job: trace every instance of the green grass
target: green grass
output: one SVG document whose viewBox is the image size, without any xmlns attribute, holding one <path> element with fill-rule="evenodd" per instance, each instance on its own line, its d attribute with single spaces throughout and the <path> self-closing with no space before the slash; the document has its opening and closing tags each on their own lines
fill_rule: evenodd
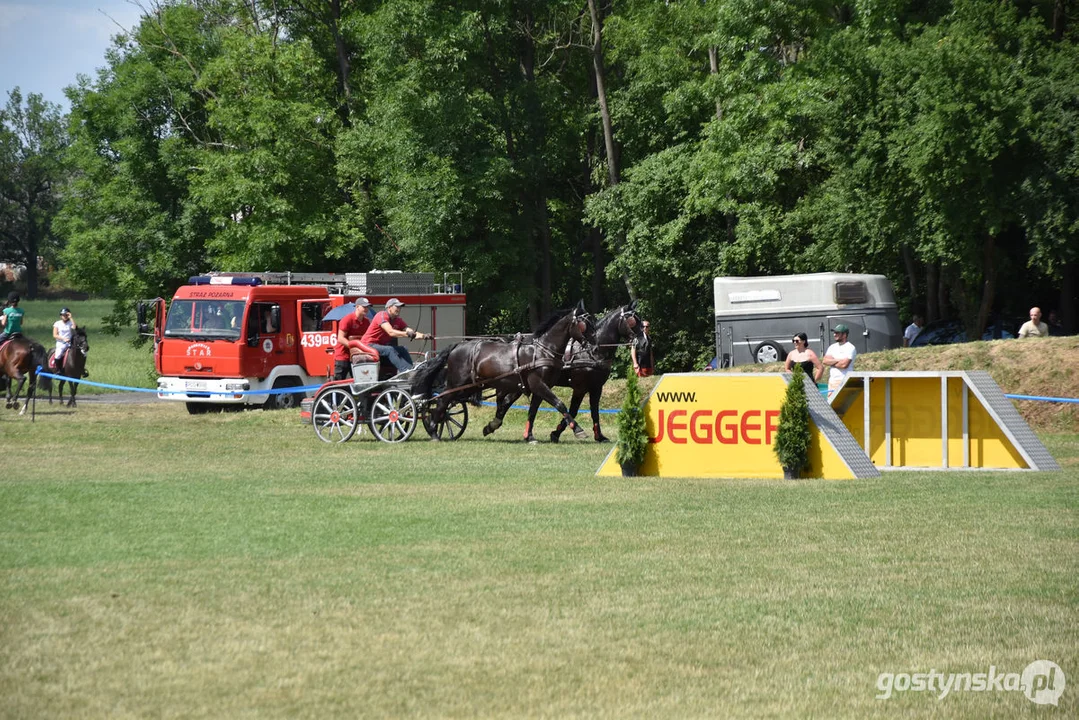
<svg viewBox="0 0 1079 720">
<path fill-rule="evenodd" d="M 150 343 L 136 349 L 132 343 L 136 336 L 135 328 L 127 328 L 116 336 L 104 332 L 102 319 L 112 311 L 112 300 L 69 301 L 65 300 L 24 300 L 19 304 L 26 312 L 23 325 L 24 334 L 44 345 L 47 351 L 55 347 L 52 331 L 53 323 L 58 320 L 60 307 L 69 307 L 77 324 L 86 329 L 90 348 L 87 367 L 92 382 L 126 386 L 151 388 L 156 387 L 156 376 L 153 366 Z M 84 384 L 79 387 L 79 395 L 108 393 L 116 391 Z"/>
<path fill-rule="evenodd" d="M 1079 436 L 1045 436 L 1065 472 L 889 473 L 879 480 L 791 482 L 597 478 L 593 474 L 611 447 L 573 441 L 528 447 L 517 441 L 524 421 L 516 412 L 493 438 L 480 439 L 477 419 L 458 443 L 383 445 L 365 437 L 341 446 L 324 445 L 290 413 L 253 412 L 191 417 L 180 407 L 163 403 L 143 406 L 93 405 L 26 418 L 0 414 L 0 435 L 9 451 L 0 486 L 0 717 L 184 717 L 531 716 L 671 717 L 943 715 L 965 717 L 1076 713 L 1079 678 Z M 1039 708 L 1017 693 L 959 693 L 939 701 L 928 693 L 899 693 L 889 701 L 875 700 L 879 672 L 985 672 L 990 665 L 1015 673 L 1037 658 L 1055 661 L 1070 680 L 1059 709 Z M 536 435 L 545 438 L 555 416 L 543 414 Z"/>
</svg>

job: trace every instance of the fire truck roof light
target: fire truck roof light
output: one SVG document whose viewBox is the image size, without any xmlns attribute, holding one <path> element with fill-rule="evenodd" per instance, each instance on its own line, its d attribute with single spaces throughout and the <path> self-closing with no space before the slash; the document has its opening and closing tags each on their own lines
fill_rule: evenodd
<svg viewBox="0 0 1079 720">
<path fill-rule="evenodd" d="M 261 285 L 261 279 L 256 277 L 207 276 L 193 276 L 189 278 L 189 284 L 194 285 L 230 285 L 253 286 Z"/>
</svg>

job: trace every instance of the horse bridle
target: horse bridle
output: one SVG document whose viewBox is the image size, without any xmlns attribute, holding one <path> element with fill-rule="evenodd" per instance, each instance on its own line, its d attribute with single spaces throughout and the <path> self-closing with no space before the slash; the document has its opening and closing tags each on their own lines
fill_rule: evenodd
<svg viewBox="0 0 1079 720">
<path fill-rule="evenodd" d="M 594 321 L 590 313 L 586 310 L 581 311 L 574 309 L 571 316 L 571 322 L 577 325 L 578 331 L 580 338 L 572 338 L 584 344 L 585 340 L 585 333 L 589 325 L 594 326 Z M 545 359 L 555 360 L 561 358 L 562 352 L 554 348 L 537 337 L 533 339 L 533 344 L 545 351 Z"/>
</svg>

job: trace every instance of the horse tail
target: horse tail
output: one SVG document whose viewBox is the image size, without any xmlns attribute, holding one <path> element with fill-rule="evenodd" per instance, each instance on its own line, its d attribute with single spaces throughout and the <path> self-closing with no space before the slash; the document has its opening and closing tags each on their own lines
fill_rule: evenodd
<svg viewBox="0 0 1079 720">
<path fill-rule="evenodd" d="M 48 371 L 47 358 L 47 352 L 44 346 L 37 342 L 31 342 L 31 354 L 33 366 L 32 371 L 32 376 L 37 386 L 47 391 L 51 391 L 51 378 L 44 376 L 38 376 L 38 367 Z"/>
<path fill-rule="evenodd" d="M 427 397 L 433 394 L 433 389 L 445 375 L 445 370 L 450 352 L 455 348 L 456 344 L 442 350 L 432 359 L 426 363 L 414 373 L 411 385 L 411 391 L 413 395 L 421 395 Z"/>
</svg>

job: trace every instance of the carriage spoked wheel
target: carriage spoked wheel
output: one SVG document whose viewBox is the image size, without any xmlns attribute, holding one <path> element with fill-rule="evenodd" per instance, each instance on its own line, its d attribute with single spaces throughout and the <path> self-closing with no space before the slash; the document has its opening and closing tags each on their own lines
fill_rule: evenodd
<svg viewBox="0 0 1079 720">
<path fill-rule="evenodd" d="M 425 429 L 440 440 L 446 440 L 450 441 L 458 439 L 464 432 L 468 423 L 468 408 L 464 401 L 450 403 L 447 407 L 442 422 L 435 423 L 432 417 L 432 413 L 436 406 L 438 399 L 433 399 L 428 402 L 423 420 Z"/>
<path fill-rule="evenodd" d="M 338 388 L 330 388 L 316 395 L 312 410 L 312 420 L 316 433 L 321 440 L 328 443 L 342 443 L 348 441 L 357 430 L 359 414 L 356 400 L 348 391 Z"/>
<path fill-rule="evenodd" d="M 393 443 L 402 442 L 410 438 L 416 428 L 418 420 L 418 409 L 408 393 L 398 388 L 389 388 L 377 396 L 371 407 L 368 422 L 375 437 L 384 442 Z"/>
</svg>

